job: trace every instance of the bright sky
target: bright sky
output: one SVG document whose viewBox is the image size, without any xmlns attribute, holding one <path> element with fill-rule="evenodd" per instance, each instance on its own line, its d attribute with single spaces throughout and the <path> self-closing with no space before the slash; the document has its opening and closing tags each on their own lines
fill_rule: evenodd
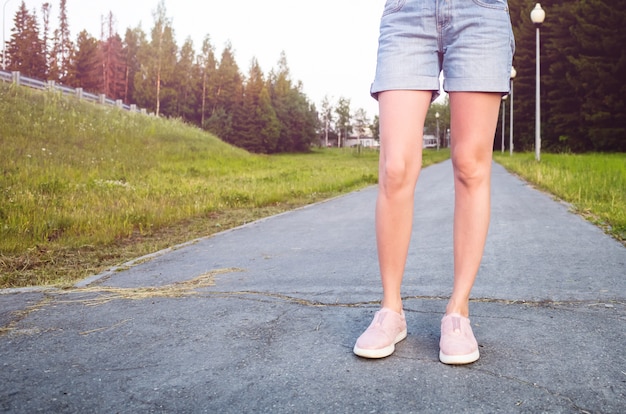
<svg viewBox="0 0 626 414">
<path fill-rule="evenodd" d="M 171 18 L 179 48 L 188 36 L 193 40 L 197 53 L 206 34 L 210 35 L 218 59 L 227 41 L 232 43 L 236 59 L 242 73 L 247 74 L 252 57 L 256 57 L 265 73 L 276 67 L 281 51 L 285 51 L 292 78 L 302 81 L 305 93 L 320 110 L 322 98 L 327 95 L 334 104 L 341 96 L 350 99 L 352 112 L 363 107 L 371 118 L 378 113 L 377 103 L 369 95 L 369 88 L 374 76 L 379 22 L 385 0 L 203 0 L 165 0 L 167 16 Z M 72 39 L 85 28 L 95 38 L 100 38 L 102 17 L 112 12 L 117 21 L 117 31 L 123 39 L 126 28 L 140 26 L 148 36 L 154 22 L 153 15 L 159 0 L 67 0 L 68 17 Z M 9 40 L 15 14 L 22 0 L 0 0 L 5 6 L 5 38 Z M 60 0 L 25 0 L 28 10 L 36 9 L 41 19 L 41 5 L 46 1 L 52 4 L 51 24 L 57 26 Z"/>
</svg>

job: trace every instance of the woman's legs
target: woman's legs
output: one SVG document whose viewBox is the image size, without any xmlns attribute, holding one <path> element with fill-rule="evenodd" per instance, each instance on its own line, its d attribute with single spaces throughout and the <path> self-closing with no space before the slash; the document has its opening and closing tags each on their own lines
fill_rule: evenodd
<svg viewBox="0 0 626 414">
<path fill-rule="evenodd" d="M 454 170 L 455 200 L 454 221 L 454 281 L 452 294 L 446 309 L 446 314 L 457 313 L 467 317 L 469 313 L 469 299 L 482 257 L 490 220 L 490 181 L 493 143 L 501 98 L 499 93 L 451 92 L 450 97 L 451 125 L 451 154 Z"/>
<path fill-rule="evenodd" d="M 379 94 L 380 130 L 381 145 L 379 167 L 379 188 L 376 209 L 376 231 L 379 262 L 383 291 L 382 306 L 400 313 L 402 309 L 401 288 L 412 228 L 414 191 L 421 167 L 423 130 L 426 113 L 430 104 L 432 93 L 428 91 L 387 91 Z"/>
<path fill-rule="evenodd" d="M 376 208 L 376 231 L 379 261 L 383 292 L 382 310 L 377 312 L 372 323 L 356 342 L 354 349 L 356 355 L 371 358 L 381 358 L 389 355 L 395 350 L 395 344 L 406 337 L 406 321 L 402 310 L 401 287 L 412 229 L 414 190 L 420 171 L 424 120 L 430 103 L 431 93 L 422 91 L 388 91 L 379 94 L 381 145 L 379 169 L 379 189 Z M 469 313 L 469 297 L 483 253 L 490 218 L 490 180 L 492 148 L 501 95 L 489 93 L 457 93 L 450 93 L 452 143 L 451 154 L 454 170 L 455 196 L 454 237 L 454 286 L 442 324 L 442 334 L 440 342 L 440 360 L 449 364 L 463 364 L 473 362 L 479 358 L 479 351 L 468 320 L 456 314 L 467 317 Z"/>
</svg>

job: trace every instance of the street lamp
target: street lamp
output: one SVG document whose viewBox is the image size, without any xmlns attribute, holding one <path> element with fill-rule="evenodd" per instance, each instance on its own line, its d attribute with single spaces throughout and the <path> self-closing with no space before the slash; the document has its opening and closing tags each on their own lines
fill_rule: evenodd
<svg viewBox="0 0 626 414">
<path fill-rule="evenodd" d="M 535 140 L 535 157 L 537 161 L 540 161 L 541 144 L 541 134 L 540 129 L 541 125 L 540 118 L 540 27 L 545 18 L 545 12 L 541 7 L 540 3 L 537 3 L 531 12 L 530 15 L 532 21 L 535 25 L 536 29 L 536 122 L 535 129 L 536 127 Z"/>
<path fill-rule="evenodd" d="M 514 79 L 517 73 L 514 67 L 512 67 L 510 77 L 510 98 L 511 96 L 510 105 L 510 142 L 509 146 L 510 150 L 510 156 L 512 156 L 514 147 L 513 140 L 513 123 L 514 119 L 513 115 L 514 103 Z"/>
<path fill-rule="evenodd" d="M 506 110 L 506 105 L 505 105 L 508 95 L 503 95 L 502 98 L 502 131 L 501 148 L 501 152 L 504 153 L 505 141 L 505 130 Z"/>
<path fill-rule="evenodd" d="M 437 150 L 441 149 L 440 148 L 439 137 L 440 130 L 439 132 L 439 119 L 440 115 L 439 112 L 437 112 L 435 113 L 436 121 L 436 128 L 437 140 L 436 138 Z"/>
</svg>

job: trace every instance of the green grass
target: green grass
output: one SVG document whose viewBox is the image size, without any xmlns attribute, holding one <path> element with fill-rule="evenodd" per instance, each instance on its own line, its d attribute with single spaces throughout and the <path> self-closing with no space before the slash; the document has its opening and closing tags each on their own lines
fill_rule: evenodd
<svg viewBox="0 0 626 414">
<path fill-rule="evenodd" d="M 626 239 L 626 154 L 622 153 L 612 154 L 542 154 L 540 163 L 534 160 L 534 153 L 514 154 L 513 158 L 506 154 L 495 153 L 495 160 L 509 170 L 517 174 L 538 187 L 571 204 L 574 210 L 595 224 L 601 227 L 609 234 L 624 243 Z"/>
<path fill-rule="evenodd" d="M 213 136 L 176 120 L 166 120 L 80 102 L 51 93 L 42 93 L 0 83 L 0 288 L 45 285 L 68 286 L 78 280 L 142 255 L 278 213 L 335 196 L 376 183 L 378 153 L 374 151 L 334 150 L 315 150 L 308 154 L 264 156 L 251 154 L 226 144 Z M 427 151 L 424 155 L 424 166 L 448 158 L 448 151 Z"/>
</svg>

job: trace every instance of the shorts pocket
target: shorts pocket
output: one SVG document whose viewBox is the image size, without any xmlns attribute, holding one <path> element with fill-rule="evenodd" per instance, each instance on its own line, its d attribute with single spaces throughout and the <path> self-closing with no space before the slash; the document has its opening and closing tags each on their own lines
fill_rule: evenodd
<svg viewBox="0 0 626 414">
<path fill-rule="evenodd" d="M 386 0 L 386 1 L 383 13 L 383 17 L 390 14 L 394 13 L 402 9 L 406 2 L 406 0 Z"/>
<path fill-rule="evenodd" d="M 473 0 L 474 3 L 482 7 L 501 10 L 505 10 L 508 11 L 508 4 L 507 0 Z"/>
</svg>

